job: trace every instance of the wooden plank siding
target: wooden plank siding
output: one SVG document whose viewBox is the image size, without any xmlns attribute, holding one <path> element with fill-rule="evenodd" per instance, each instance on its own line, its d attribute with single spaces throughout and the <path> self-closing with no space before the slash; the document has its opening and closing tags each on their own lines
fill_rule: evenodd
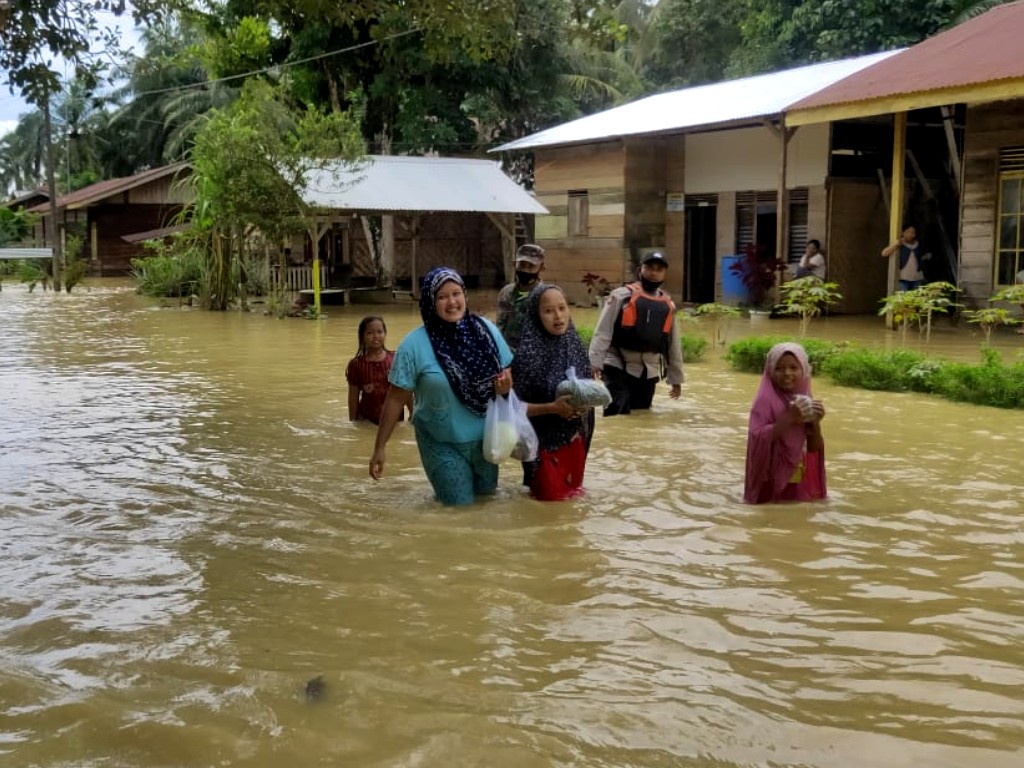
<svg viewBox="0 0 1024 768">
<path fill-rule="evenodd" d="M 999 151 L 1003 147 L 1024 146 L 1024 99 L 980 105 L 968 105 L 966 116 L 965 143 L 963 161 L 960 237 L 960 281 L 964 303 L 974 307 L 985 306 L 994 289 L 995 279 L 996 208 L 998 204 Z"/>
<path fill-rule="evenodd" d="M 550 211 L 550 215 L 537 218 L 536 239 L 547 251 L 544 279 L 562 285 L 573 302 L 586 305 L 591 299 L 582 280 L 588 272 L 600 275 L 613 287 L 635 278 L 635 266 L 643 253 L 653 248 L 665 250 L 672 266 L 665 287 L 678 298 L 683 284 L 683 212 L 667 214 L 665 210 L 666 193 L 670 191 L 683 192 L 684 138 L 677 137 L 649 137 L 567 148 L 540 149 L 535 154 L 535 193 L 539 202 Z M 570 191 L 587 191 L 588 215 L 586 237 L 568 236 L 568 197 Z"/>
<path fill-rule="evenodd" d="M 875 314 L 879 308 L 879 300 L 887 294 L 888 262 L 879 255 L 888 238 L 888 215 L 878 182 L 871 180 L 832 179 L 830 185 L 828 217 L 827 272 L 828 279 L 839 284 L 843 299 L 834 309 L 842 313 Z"/>
<path fill-rule="evenodd" d="M 119 276 L 129 274 L 132 260 L 146 254 L 142 242 L 130 243 L 123 241 L 122 236 L 161 228 L 169 225 L 181 207 L 156 204 L 140 205 L 111 205 L 105 203 L 88 208 L 89 233 L 84 255 L 89 252 L 91 242 L 95 236 L 95 251 L 90 262 L 90 273 L 99 276 Z"/>
<path fill-rule="evenodd" d="M 589 271 L 601 275 L 613 285 L 621 283 L 624 271 L 623 250 L 626 208 L 625 195 L 625 147 L 618 141 L 577 147 L 541 149 L 535 153 L 535 193 L 538 201 L 549 210 L 550 215 L 536 219 L 536 241 L 546 249 L 544 280 L 562 285 L 570 301 L 585 305 L 590 299 L 582 279 Z M 583 237 L 568 237 L 568 192 L 586 190 L 588 198 L 587 236 Z"/>
</svg>

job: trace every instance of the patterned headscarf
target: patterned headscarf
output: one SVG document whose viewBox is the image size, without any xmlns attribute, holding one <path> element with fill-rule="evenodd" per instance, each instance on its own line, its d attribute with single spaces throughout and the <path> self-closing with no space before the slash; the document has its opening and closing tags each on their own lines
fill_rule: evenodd
<svg viewBox="0 0 1024 768">
<path fill-rule="evenodd" d="M 501 371 L 499 351 L 491 332 L 480 317 L 470 313 L 468 307 L 462 319 L 455 323 L 444 320 L 436 313 L 436 297 L 444 283 L 453 282 L 465 290 L 464 281 L 456 271 L 447 267 L 436 267 L 422 277 L 419 303 L 421 316 L 436 357 L 456 397 L 475 415 L 484 416 L 488 402 L 494 395 L 495 379 Z"/>
<path fill-rule="evenodd" d="M 548 290 L 562 291 L 555 285 L 540 283 L 529 294 L 527 312 L 523 322 L 521 339 L 512 366 L 513 380 L 516 393 L 524 403 L 548 403 L 554 400 L 557 385 L 566 378 L 566 370 L 574 366 L 578 378 L 592 378 L 592 370 L 587 353 L 571 319 L 566 334 L 552 335 L 543 326 L 540 316 L 540 300 Z M 548 414 L 531 419 L 538 435 L 541 448 L 552 449 L 568 443 L 582 430 L 580 420 L 567 420 L 558 415 Z M 584 436 L 591 434 L 593 411 L 582 420 Z"/>
</svg>

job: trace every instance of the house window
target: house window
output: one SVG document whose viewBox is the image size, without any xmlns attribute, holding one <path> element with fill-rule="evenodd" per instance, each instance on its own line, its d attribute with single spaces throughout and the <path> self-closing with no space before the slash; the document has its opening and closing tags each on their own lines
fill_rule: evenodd
<svg viewBox="0 0 1024 768">
<path fill-rule="evenodd" d="M 1001 148 L 999 162 L 999 191 L 996 248 L 995 282 L 997 286 L 1012 286 L 1017 280 L 1017 276 L 1024 268 L 1024 236 L 1021 232 L 1024 216 L 1024 147 Z"/>
<path fill-rule="evenodd" d="M 809 237 L 808 224 L 808 192 L 806 188 L 790 190 L 788 197 L 789 203 L 788 240 L 788 261 L 792 263 L 800 260 L 804 254 Z M 816 236 L 821 239 L 821 233 Z"/>
<path fill-rule="evenodd" d="M 736 203 L 736 253 L 742 253 L 747 246 L 756 243 L 763 253 L 774 256 L 776 246 L 777 218 L 776 191 L 737 192 Z M 798 262 L 806 248 L 808 237 L 808 192 L 806 188 L 789 190 L 788 249 L 787 260 Z"/>
<path fill-rule="evenodd" d="M 588 192 L 584 190 L 568 190 L 568 237 L 586 237 L 588 233 L 589 203 Z"/>
</svg>

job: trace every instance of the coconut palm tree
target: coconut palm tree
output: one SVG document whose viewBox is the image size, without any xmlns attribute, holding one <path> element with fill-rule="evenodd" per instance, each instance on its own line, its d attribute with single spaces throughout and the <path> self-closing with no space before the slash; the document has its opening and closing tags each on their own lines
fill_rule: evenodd
<svg viewBox="0 0 1024 768">
<path fill-rule="evenodd" d="M 19 120 L 15 129 L 0 139 L 0 190 L 6 191 L 12 189 L 23 190 L 38 186 L 42 183 L 45 158 L 44 119 L 41 110 L 34 110 L 19 116 Z"/>
<path fill-rule="evenodd" d="M 111 116 L 110 128 L 128 142 L 124 146 L 131 146 L 132 172 L 182 159 L 195 130 L 193 122 L 197 115 L 206 112 L 214 101 L 204 97 L 197 98 L 194 90 L 206 90 L 207 73 L 195 52 L 202 35 L 194 26 L 168 18 L 146 30 L 142 33 L 143 55 L 133 60 L 128 68 L 127 83 L 114 94 L 115 101 L 121 104 Z"/>
</svg>

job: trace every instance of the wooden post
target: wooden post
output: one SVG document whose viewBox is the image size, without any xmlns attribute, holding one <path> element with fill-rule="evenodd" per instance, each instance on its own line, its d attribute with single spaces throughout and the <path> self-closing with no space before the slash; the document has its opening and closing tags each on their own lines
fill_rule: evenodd
<svg viewBox="0 0 1024 768">
<path fill-rule="evenodd" d="M 893 243 L 900 239 L 902 231 L 902 225 L 904 193 L 907 112 L 899 112 L 894 115 L 892 181 L 890 203 L 889 242 Z M 899 258 L 890 257 L 888 273 L 888 295 L 895 290 Z M 891 324 L 891 317 L 887 320 Z"/>
<path fill-rule="evenodd" d="M 412 234 L 410 270 L 411 276 L 410 295 L 415 299 L 419 300 L 419 286 L 417 276 L 417 263 L 420 223 L 420 215 L 414 215 L 412 219 Z"/>
<path fill-rule="evenodd" d="M 59 293 L 61 289 L 62 249 L 60 239 L 58 235 L 58 222 L 57 191 L 55 181 L 55 164 L 52 140 L 52 123 L 49 102 L 49 93 L 43 98 L 44 132 L 44 137 L 46 148 L 46 174 L 49 198 L 49 217 L 50 221 L 49 234 L 52 250 L 52 281 L 54 291 Z"/>
<path fill-rule="evenodd" d="M 515 234 L 514 214 L 497 214 L 489 212 L 485 214 L 502 235 L 502 243 L 504 278 L 506 283 L 513 282 L 515 278 L 515 253 L 517 248 Z"/>
<path fill-rule="evenodd" d="M 323 236 L 328 231 L 329 226 L 325 224 L 321 225 L 320 220 L 314 220 L 311 234 L 313 234 L 312 253 L 313 258 L 312 265 L 312 285 L 314 296 L 314 308 L 318 318 L 321 313 L 321 284 L 319 250 L 319 246 Z"/>
</svg>

